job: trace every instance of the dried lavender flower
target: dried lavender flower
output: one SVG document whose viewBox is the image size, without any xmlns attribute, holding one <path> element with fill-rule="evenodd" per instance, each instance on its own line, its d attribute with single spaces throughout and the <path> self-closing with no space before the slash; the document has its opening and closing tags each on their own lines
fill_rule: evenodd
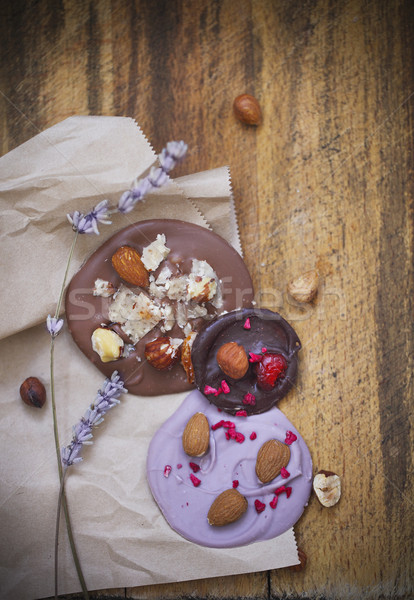
<svg viewBox="0 0 414 600">
<path fill-rule="evenodd" d="M 98 223 L 111 224 L 111 222 L 108 218 L 108 200 L 103 200 L 94 207 L 90 212 L 85 215 L 76 210 L 73 214 L 68 214 L 67 217 L 72 226 L 72 228 L 80 234 L 87 233 L 95 233 L 99 236 Z"/>
<path fill-rule="evenodd" d="M 111 408 L 120 403 L 119 396 L 123 393 L 127 393 L 127 389 L 124 388 L 124 382 L 115 370 L 110 379 L 106 379 L 102 390 L 99 390 L 95 399 L 78 423 L 74 426 L 72 440 L 69 445 L 61 448 L 61 459 L 64 469 L 83 460 L 79 455 L 84 444 L 92 444 L 92 429 L 104 420 L 104 416 Z"/>
<path fill-rule="evenodd" d="M 46 326 L 52 338 L 56 337 L 59 333 L 63 326 L 64 322 L 65 321 L 61 318 L 51 317 L 51 315 L 49 314 L 46 321 Z"/>
<path fill-rule="evenodd" d="M 123 193 L 118 204 L 118 211 L 125 214 L 133 210 L 137 202 L 141 201 L 148 192 L 152 189 L 158 188 L 166 184 L 169 179 L 168 174 L 185 155 L 187 151 L 187 145 L 182 141 L 170 141 L 158 156 L 160 167 L 152 167 L 148 176 L 142 179 L 138 180 L 133 188 Z"/>
</svg>

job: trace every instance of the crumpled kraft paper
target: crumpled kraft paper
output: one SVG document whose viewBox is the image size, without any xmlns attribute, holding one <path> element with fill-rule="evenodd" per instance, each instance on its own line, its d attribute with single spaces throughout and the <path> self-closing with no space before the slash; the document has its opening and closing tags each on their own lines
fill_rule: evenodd
<svg viewBox="0 0 414 600">
<path fill-rule="evenodd" d="M 0 342 L 2 393 L 0 397 L 0 451 L 2 457 L 0 475 L 0 598 L 18 600 L 46 597 L 54 593 L 54 543 L 58 480 L 51 411 L 49 361 L 50 338 L 43 324 L 48 313 L 54 313 L 73 233 L 64 215 L 77 209 L 86 212 L 105 197 L 115 204 L 121 193 L 154 164 L 157 156 L 133 119 L 117 117 L 72 117 L 40 134 L 0 159 L 1 261 L 2 286 Z M 186 394 L 146 398 L 126 394 L 95 431 L 93 446 L 83 448 L 84 461 L 69 470 L 66 486 L 75 539 L 89 590 L 128 587 L 265 570 L 299 563 L 293 529 L 278 538 L 235 549 L 211 549 L 192 544 L 170 529 L 152 498 L 145 476 L 146 452 L 150 439 L 163 422 L 177 409 Z M 118 229 L 140 219 L 163 217 L 184 219 L 212 229 L 228 238 L 241 253 L 227 167 L 180 178 L 146 200 L 129 215 L 114 215 L 113 226 L 100 225 L 101 236 L 80 235 L 70 273 L 75 272 L 89 254 Z M 80 419 L 103 383 L 103 376 L 85 359 L 64 328 L 55 343 L 55 388 L 61 445 L 70 443 L 72 426 Z M 59 551 L 59 594 L 76 592 L 80 589 L 62 518 Z M 41 410 L 26 406 L 19 398 L 19 385 L 28 376 L 38 376 L 46 386 L 48 400 Z"/>
</svg>

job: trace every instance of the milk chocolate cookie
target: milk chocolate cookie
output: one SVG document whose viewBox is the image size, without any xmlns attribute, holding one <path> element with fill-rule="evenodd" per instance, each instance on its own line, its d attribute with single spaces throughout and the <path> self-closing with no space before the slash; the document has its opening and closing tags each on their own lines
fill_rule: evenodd
<svg viewBox="0 0 414 600">
<path fill-rule="evenodd" d="M 191 346 L 199 331 L 214 318 L 224 312 L 252 305 L 253 295 L 252 281 L 241 257 L 224 239 L 207 229 L 184 221 L 158 219 L 135 223 L 117 233 L 102 245 L 85 263 L 69 284 L 66 296 L 66 310 L 68 325 L 74 340 L 84 354 L 103 373 L 109 377 L 115 369 L 120 372 L 130 393 L 148 396 L 194 389 L 191 358 Z"/>
<path fill-rule="evenodd" d="M 274 406 L 290 389 L 296 378 L 298 362 L 297 355 L 301 347 L 299 339 L 291 325 L 278 314 L 269 310 L 256 308 L 238 310 L 219 316 L 205 327 L 195 339 L 192 350 L 192 356 L 196 385 L 209 401 L 231 414 L 243 411 L 250 415 L 264 412 Z"/>
</svg>

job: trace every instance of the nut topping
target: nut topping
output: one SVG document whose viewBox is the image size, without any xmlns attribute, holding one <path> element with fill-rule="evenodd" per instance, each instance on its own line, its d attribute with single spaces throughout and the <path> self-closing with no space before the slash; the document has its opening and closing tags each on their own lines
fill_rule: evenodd
<svg viewBox="0 0 414 600">
<path fill-rule="evenodd" d="M 226 490 L 216 497 L 209 510 L 207 517 L 208 523 L 213 526 L 221 527 L 234 522 L 237 520 L 246 512 L 248 505 L 246 498 L 235 488 L 231 488 Z"/>
<path fill-rule="evenodd" d="M 182 340 L 174 340 L 169 337 L 159 337 L 145 345 L 145 358 L 153 367 L 159 370 L 164 370 L 169 368 L 180 359 L 181 351 L 180 345 Z"/>
<path fill-rule="evenodd" d="M 249 365 L 248 357 L 243 347 L 235 342 L 229 342 L 221 346 L 216 355 L 216 359 L 219 366 L 224 373 L 233 379 L 241 379 L 247 372 Z"/>
<path fill-rule="evenodd" d="M 46 398 L 46 391 L 44 386 L 37 377 L 29 377 L 20 385 L 20 395 L 22 400 L 29 406 L 38 408 L 42 408 L 45 402 Z"/>
<path fill-rule="evenodd" d="M 292 280 L 288 285 L 288 292 L 296 301 L 304 303 L 311 302 L 316 295 L 318 288 L 319 277 L 316 270 L 311 270 Z"/>
<path fill-rule="evenodd" d="M 194 383 L 194 370 L 192 361 L 191 356 L 192 347 L 194 340 L 196 336 L 196 332 L 191 332 L 184 340 L 181 351 L 181 363 L 187 375 L 187 379 L 189 383 Z"/>
<path fill-rule="evenodd" d="M 131 284 L 142 287 L 147 287 L 149 284 L 149 275 L 144 265 L 138 252 L 134 248 L 127 246 L 121 246 L 112 257 L 112 265 L 122 279 Z"/>
<path fill-rule="evenodd" d="M 198 412 L 191 417 L 187 423 L 182 436 L 182 443 L 184 451 L 190 456 L 195 457 L 201 457 L 207 452 L 209 445 L 210 432 L 208 420 L 204 413 Z"/>
<path fill-rule="evenodd" d="M 332 507 L 339 501 L 341 494 L 341 486 L 340 477 L 336 474 L 330 471 L 320 470 L 315 476 L 313 482 L 313 488 L 321 504 L 326 507 Z"/>
<path fill-rule="evenodd" d="M 276 439 L 271 439 L 264 443 L 258 451 L 256 463 L 256 474 L 259 480 L 263 483 L 268 483 L 277 477 L 280 473 L 282 468 L 286 467 L 290 459 L 290 447 Z"/>
<path fill-rule="evenodd" d="M 105 363 L 117 360 L 121 357 L 124 347 L 124 343 L 121 337 L 113 330 L 106 328 L 96 328 L 92 334 L 91 338 L 93 350 L 99 354 L 101 361 Z"/>
<path fill-rule="evenodd" d="M 233 108 L 235 116 L 242 122 L 246 124 L 256 126 L 260 124 L 262 120 L 262 114 L 260 106 L 256 98 L 251 95 L 247 94 L 243 94 L 236 97 L 233 103 Z"/>
</svg>

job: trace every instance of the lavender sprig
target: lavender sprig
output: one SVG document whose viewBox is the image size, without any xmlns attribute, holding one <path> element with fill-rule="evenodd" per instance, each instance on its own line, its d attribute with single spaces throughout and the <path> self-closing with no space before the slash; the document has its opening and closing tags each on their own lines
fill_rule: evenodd
<svg viewBox="0 0 414 600">
<path fill-rule="evenodd" d="M 82 449 L 83 445 L 92 443 L 92 429 L 101 423 L 104 419 L 104 415 L 112 408 L 120 403 L 119 396 L 127 391 L 124 387 L 124 382 L 115 370 L 110 379 L 106 379 L 104 385 L 103 389 L 98 391 L 95 401 L 90 406 L 84 415 L 74 427 L 72 440 L 69 445 L 61 448 L 61 458 L 63 466 L 66 468 L 83 460 L 79 455 Z"/>
<path fill-rule="evenodd" d="M 168 174 L 186 154 L 187 150 L 187 145 L 182 141 L 170 141 L 158 156 L 160 167 L 152 167 L 148 176 L 137 181 L 136 185 L 131 189 L 123 193 L 115 210 L 109 210 L 108 200 L 104 200 L 94 207 L 91 212 L 84 214 L 78 211 L 66 216 L 71 224 L 73 229 L 80 234 L 89 233 L 94 233 L 99 235 L 98 223 L 111 224 L 109 217 L 110 214 L 117 211 L 123 214 L 129 213 L 139 201 L 142 201 L 146 194 L 153 189 L 161 187 L 167 183 L 169 179 Z"/>
<path fill-rule="evenodd" d="M 64 322 L 65 321 L 61 318 L 51 317 L 51 315 L 49 314 L 46 321 L 46 326 L 52 338 L 56 337 L 59 333 L 63 326 Z"/>
<path fill-rule="evenodd" d="M 129 213 L 135 206 L 137 202 L 142 201 L 145 195 L 152 189 L 158 188 L 166 184 L 169 179 L 168 174 L 185 155 L 187 151 L 187 145 L 182 141 L 172 141 L 167 144 L 158 157 L 160 167 L 152 167 L 148 176 L 140 180 L 138 180 L 134 188 L 123 193 L 118 204 L 118 211 L 124 214 Z"/>
<path fill-rule="evenodd" d="M 108 200 L 105 199 L 97 204 L 90 212 L 85 215 L 78 211 L 67 215 L 67 217 L 74 230 L 81 234 L 88 233 L 95 233 L 99 236 L 98 223 L 110 224 L 113 223 L 109 220 L 108 205 Z"/>
</svg>

